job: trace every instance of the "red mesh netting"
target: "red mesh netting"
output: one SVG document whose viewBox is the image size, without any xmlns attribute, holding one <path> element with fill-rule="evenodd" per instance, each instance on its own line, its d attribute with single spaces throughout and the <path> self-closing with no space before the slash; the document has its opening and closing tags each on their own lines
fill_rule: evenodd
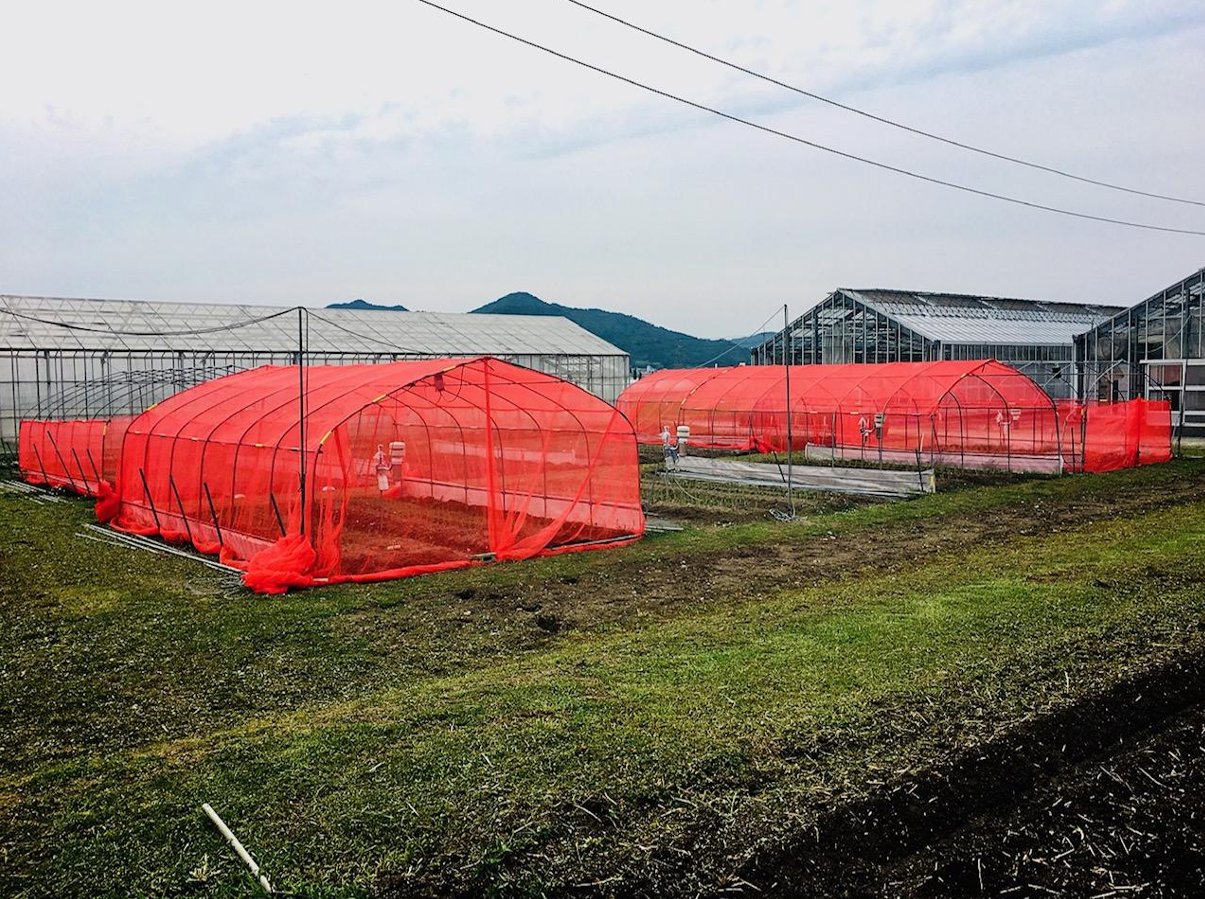
<svg viewBox="0 0 1205 899">
<path fill-rule="evenodd" d="M 1045 391 L 1022 373 L 997 361 L 980 361 L 792 366 L 790 372 L 791 441 L 794 449 L 818 448 L 840 458 L 895 462 L 921 461 L 969 467 L 999 467 L 1045 471 L 1086 469 L 1096 471 L 1171 458 L 1171 425 L 1167 404 L 1141 400 L 1085 409 L 1075 404 L 1056 405 Z M 642 443 L 675 442 L 678 425 L 688 426 L 690 446 L 743 451 L 784 451 L 787 447 L 787 377 L 781 365 L 659 371 L 632 384 L 617 400 Z"/>
<path fill-rule="evenodd" d="M 116 528 L 191 544 L 245 570 L 245 582 L 255 590 L 273 593 L 323 582 L 377 580 L 475 564 L 492 559 L 515 559 L 625 542 L 643 534 L 637 453 L 631 428 L 612 406 L 566 381 L 491 358 L 464 360 L 421 360 L 378 365 L 306 367 L 305 418 L 299 415 L 298 367 L 266 367 L 221 378 L 178 393 L 129 421 L 116 470 Z M 36 433 L 72 423 L 23 423 L 21 467 L 28 477 L 40 470 L 31 447 L 43 448 Z M 84 428 L 66 441 L 73 448 L 88 445 Z M 306 482 L 304 508 L 299 484 L 303 457 Z"/>
<path fill-rule="evenodd" d="M 115 482 L 120 450 L 125 430 L 134 418 L 127 416 L 104 420 L 25 420 L 20 423 L 18 445 L 18 464 L 23 476 L 28 482 L 53 487 L 68 488 L 83 495 L 99 496 Z"/>
<path fill-rule="evenodd" d="M 1145 464 L 1169 461 L 1172 457 L 1172 432 L 1170 402 L 1136 399 L 1120 403 L 1079 406 L 1070 411 L 1069 421 L 1078 425 L 1083 435 L 1083 469 L 1092 472 L 1104 472 Z"/>
<path fill-rule="evenodd" d="M 791 437 L 794 450 L 812 446 L 888 458 L 895 454 L 916 454 L 988 462 L 1014 457 L 1059 455 L 1061 440 L 1059 417 L 1054 402 L 1031 380 L 1011 367 L 992 361 L 791 366 L 790 374 Z M 728 368 L 662 371 L 635 382 L 620 397 L 617 404 L 633 423 L 639 442 L 662 443 L 662 433 L 686 424 L 691 446 L 739 450 L 784 451 L 787 447 L 787 374 L 781 366 L 743 366 Z"/>
</svg>

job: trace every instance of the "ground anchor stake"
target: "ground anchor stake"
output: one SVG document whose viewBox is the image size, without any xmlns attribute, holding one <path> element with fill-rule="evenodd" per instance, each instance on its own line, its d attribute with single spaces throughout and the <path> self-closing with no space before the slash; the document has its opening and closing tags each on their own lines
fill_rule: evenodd
<svg viewBox="0 0 1205 899">
<path fill-rule="evenodd" d="M 253 858 L 220 817 L 208 803 L 203 803 L 202 808 L 243 862 L 247 865 L 252 875 L 259 883 L 267 894 L 272 894 L 273 890 L 269 881 Z"/>
</svg>

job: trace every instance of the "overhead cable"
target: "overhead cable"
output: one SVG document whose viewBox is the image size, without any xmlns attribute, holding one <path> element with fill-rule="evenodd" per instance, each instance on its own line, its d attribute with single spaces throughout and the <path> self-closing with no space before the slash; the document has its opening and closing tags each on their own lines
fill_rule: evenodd
<svg viewBox="0 0 1205 899">
<path fill-rule="evenodd" d="M 203 328 L 163 331 L 136 331 L 86 325 L 43 318 L 0 307 L 0 313 L 11 315 L 16 318 L 35 322 L 68 330 L 107 334 L 115 336 L 147 337 L 188 336 L 230 331 L 265 322 L 296 311 L 296 307 L 291 307 L 272 314 L 222 325 Z"/>
<path fill-rule="evenodd" d="M 715 356 L 695 367 L 701 368 L 705 368 L 735 349 L 747 353 L 752 349 L 729 339 L 731 346 L 723 350 Z M 758 328 L 758 329 L 743 339 L 747 339 L 767 333 L 764 329 L 774 317 L 779 313 L 776 309 Z"/>
<path fill-rule="evenodd" d="M 1188 229 L 1113 218 L 1048 205 L 986 190 L 924 174 L 821 144 L 788 132 L 755 122 L 653 86 L 580 59 L 443 6 L 430 0 L 416 0 L 416 2 L 511 40 L 597 73 L 693 108 L 792 142 L 913 179 L 983 197 L 1060 215 L 1143 230 L 1199 236 L 1205 236 L 1205 230 Z"/>
<path fill-rule="evenodd" d="M 306 307 L 293 306 L 267 315 L 216 326 L 192 329 L 154 331 L 150 330 L 126 330 L 53 320 L 16 311 L 9 308 L 0 307 L 0 312 L 21 319 L 68 330 L 106 334 L 118 337 L 161 337 L 188 336 L 227 332 L 262 323 L 296 312 L 300 308 L 306 311 L 307 319 L 311 316 L 336 329 L 363 340 L 383 346 L 395 352 L 413 355 L 431 355 L 426 352 L 398 346 L 392 342 L 356 331 L 341 325 Z"/>
<path fill-rule="evenodd" d="M 313 317 L 332 327 L 363 340 L 377 344 L 395 352 L 409 355 L 426 356 L 431 356 L 430 351 L 422 351 L 411 348 L 401 347 L 391 341 L 359 332 L 336 323 L 311 309 L 308 313 L 308 317 Z"/>
<path fill-rule="evenodd" d="M 1177 196 L 1156 193 L 1076 174 L 1066 170 L 1013 156 L 953 139 L 876 114 L 785 82 L 639 25 L 579 0 L 566 0 L 571 4 L 653 38 L 732 69 L 809 98 L 886 125 L 951 146 L 1014 164 L 1100 187 L 1155 199 L 1204 207 L 1205 202 Z"/>
</svg>

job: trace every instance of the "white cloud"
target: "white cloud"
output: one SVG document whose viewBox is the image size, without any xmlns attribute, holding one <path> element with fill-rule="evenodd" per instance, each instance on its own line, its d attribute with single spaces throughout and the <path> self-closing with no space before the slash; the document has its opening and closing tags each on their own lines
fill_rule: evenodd
<svg viewBox="0 0 1205 899">
<path fill-rule="evenodd" d="M 0 80 L 13 87 L 0 95 L 0 118 L 12 125 L 91 137 L 119 132 L 168 151 L 195 148 L 282 118 L 366 117 L 360 129 L 386 139 L 465 125 L 473 135 L 493 136 L 524 128 L 560 129 L 651 102 L 646 98 L 408 0 L 344 3 L 216 2 L 190 7 L 152 2 L 19 4 L 8 10 L 6 52 L 0 59 Z M 1133 30 L 1148 31 L 1192 18 L 1190 5 L 1169 0 L 1116 2 L 901 3 L 888 0 L 842 4 L 759 3 L 742 9 L 714 0 L 653 4 L 624 0 L 599 0 L 605 8 L 707 47 L 743 49 L 742 58 L 773 73 L 822 89 L 911 77 L 951 66 L 984 64 Z M 559 0 L 526 0 L 501 4 L 486 0 L 447 0 L 454 8 L 625 72 L 716 101 L 750 92 L 748 79 L 623 29 Z"/>
<path fill-rule="evenodd" d="M 760 307 L 817 297 L 840 282 L 1072 297 L 1096 291 L 1135 299 L 1205 260 L 1201 241 L 1148 236 L 1044 217 L 898 180 L 712 119 L 467 26 L 409 0 L 383 4 L 215 3 L 182 9 L 171 4 L 21 4 L 6 13 L 7 49 L 0 61 L 0 184 L 11 213 L 0 225 L 0 288 L 7 291 L 288 302 L 376 295 L 430 308 L 467 308 L 512 288 L 528 288 L 560 302 L 604 304 L 698 332 L 736 333 Z M 597 0 L 599 6 L 782 78 L 939 131 L 1056 164 L 1157 189 L 1205 192 L 1199 167 L 1205 9 L 1186 1 L 829 3 Z M 631 33 L 558 0 L 446 0 L 447 5 L 626 74 L 866 155 L 1107 214 L 1201 224 L 1191 210 L 1136 202 L 960 155 L 838 113 Z"/>
</svg>

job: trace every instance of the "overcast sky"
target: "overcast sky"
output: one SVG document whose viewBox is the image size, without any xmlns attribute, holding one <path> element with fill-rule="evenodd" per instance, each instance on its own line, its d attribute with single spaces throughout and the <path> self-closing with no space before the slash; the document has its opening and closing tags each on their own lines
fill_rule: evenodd
<svg viewBox="0 0 1205 899">
<path fill-rule="evenodd" d="M 483 32 L 411 0 L 384 3 L 244 3 L 166 4 L 38 2 L 6 6 L 0 76 L 0 293 L 313 305 L 357 297 L 429 310 L 463 311 L 513 290 L 528 290 L 550 301 L 622 311 L 707 337 L 750 333 L 783 302 L 800 312 L 837 286 L 907 288 L 1130 304 L 1205 265 L 1205 238 L 1135 231 L 1035 212 L 900 178 L 688 109 Z M 1165 0 L 1015 0 L 1008 2 L 597 0 L 595 5 L 794 84 L 926 129 L 1105 180 L 1205 201 L 1205 3 Z M 1097 214 L 1205 230 L 1205 209 L 1130 197 L 980 158 L 853 117 L 651 40 L 558 0 L 442 0 L 450 7 L 657 86 L 835 147 L 983 188 Z"/>
</svg>

